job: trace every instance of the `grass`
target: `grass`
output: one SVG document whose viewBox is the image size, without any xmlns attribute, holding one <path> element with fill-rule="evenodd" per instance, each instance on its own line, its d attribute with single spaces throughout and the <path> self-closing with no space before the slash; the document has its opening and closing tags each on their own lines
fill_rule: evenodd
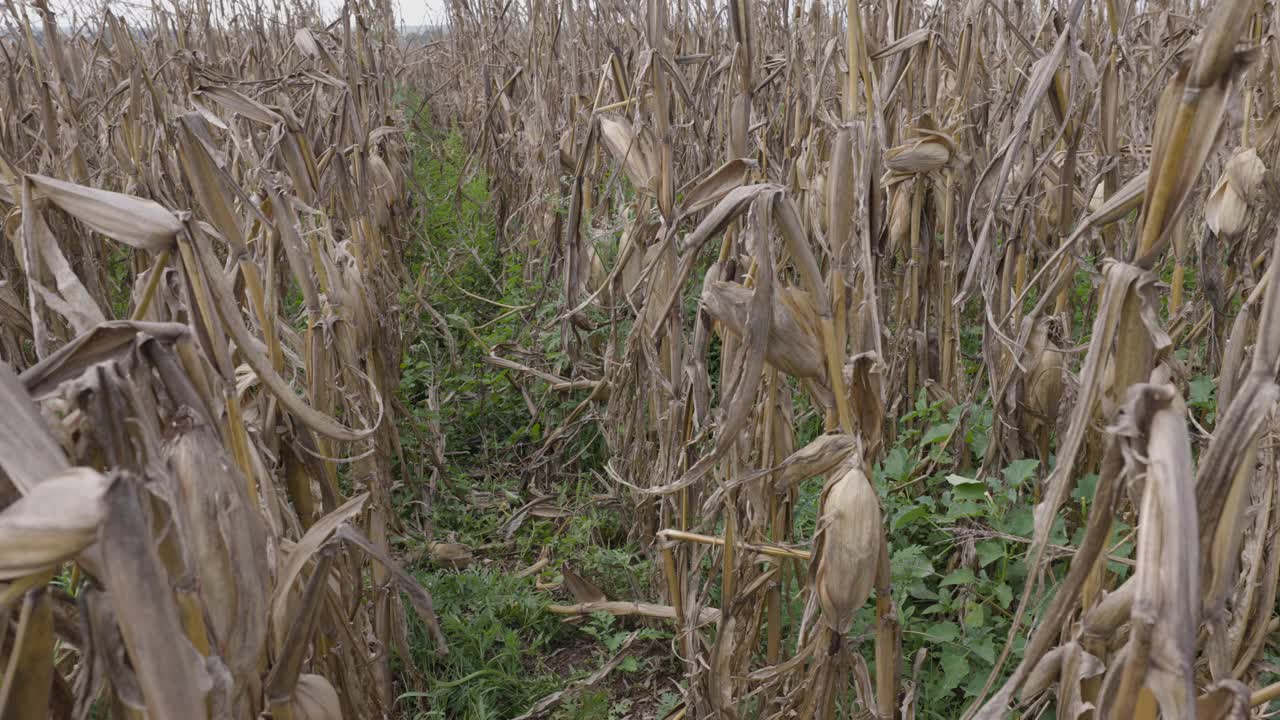
<svg viewBox="0 0 1280 720">
<path fill-rule="evenodd" d="M 557 468 L 552 479 L 533 485 L 527 465 L 547 434 L 579 399 L 551 396 L 545 383 L 485 364 L 481 359 L 495 349 L 550 346 L 559 330 L 531 325 L 508 308 L 530 305 L 543 288 L 523 282 L 522 268 L 497 253 L 485 176 L 475 172 L 465 175 L 467 151 L 457 131 L 422 128 L 413 133 L 414 162 L 411 185 L 420 213 L 415 224 L 420 236 L 406 259 L 415 284 L 402 292 L 407 337 L 399 399 L 409 416 L 400 428 L 408 466 L 400 468 L 399 505 L 407 531 L 399 540 L 399 551 L 412 561 L 411 571 L 430 590 L 451 648 L 448 657 L 436 658 L 424 628 L 414 626 L 412 662 L 424 680 L 422 687 L 406 687 L 400 701 L 410 717 L 473 720 L 516 717 L 546 695 L 588 675 L 611 657 L 620 639 L 639 628 L 647 648 L 662 652 L 664 631 L 605 616 L 570 625 L 546 610 L 552 602 L 573 602 L 562 589 L 538 589 L 539 583 L 557 586 L 563 561 L 613 598 L 642 599 L 654 566 L 628 539 L 620 502 L 589 471 L 601 467 L 602 442 L 588 433 L 571 440 L 563 456 L 577 460 Z M 617 717 L 663 699 L 626 697 L 625 683 L 605 684 L 568 696 L 553 718 Z M 423 502 L 433 426 L 446 428 L 446 465 L 428 507 Z M 440 540 L 467 545 L 476 558 L 462 570 L 433 566 L 426 544 Z M 674 669 L 657 651 L 650 659 L 625 661 L 614 674 L 653 676 Z M 547 492 L 543 515 L 516 515 L 530 495 Z M 441 315 L 456 343 L 456 363 L 439 321 L 425 308 L 428 304 Z M 543 571 L 519 578 L 516 574 L 544 557 L 550 561 Z M 533 397 L 542 414 L 532 419 L 520 390 Z M 429 409 L 427 399 L 433 387 L 441 400 L 438 413 Z"/>
<path fill-rule="evenodd" d="M 457 572 L 443 572 L 420 568 L 416 575 L 433 594 L 442 627 L 452 643 L 450 655 L 437 659 L 428 649 L 430 642 L 424 633 L 414 637 L 415 665 L 429 680 L 429 688 L 406 693 L 404 698 L 420 701 L 416 718 L 513 718 L 556 687 L 560 681 L 543 660 L 554 648 L 567 642 L 574 634 L 546 611 L 547 594 L 536 591 L 532 579 L 513 577 L 498 569 L 479 567 Z"/>
</svg>

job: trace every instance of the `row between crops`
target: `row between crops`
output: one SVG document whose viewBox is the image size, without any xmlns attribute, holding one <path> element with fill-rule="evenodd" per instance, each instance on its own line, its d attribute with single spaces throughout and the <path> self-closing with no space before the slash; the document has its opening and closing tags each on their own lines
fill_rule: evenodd
<svg viewBox="0 0 1280 720">
<path fill-rule="evenodd" d="M 1277 190 L 1276 5 L 1262 2 L 865 3 L 478 2 L 448 2 L 448 26 L 421 45 L 428 59 L 408 74 L 434 124 L 459 129 L 467 149 L 463 178 L 487 177 L 497 249 L 537 296 L 508 308 L 536 338 L 486 344 L 486 360 L 522 393 L 575 400 L 555 425 L 539 402 L 526 403 L 542 434 L 522 456 L 520 490 L 546 493 L 575 465 L 583 434 L 603 435 L 598 483 L 621 502 L 630 540 L 651 566 L 644 588 L 600 590 L 561 572 L 566 613 L 609 614 L 670 633 L 681 697 L 666 717 L 1250 717 L 1276 695 L 1271 650 L 1280 550 L 1276 545 L 1274 418 L 1280 323 L 1274 295 Z"/>
</svg>

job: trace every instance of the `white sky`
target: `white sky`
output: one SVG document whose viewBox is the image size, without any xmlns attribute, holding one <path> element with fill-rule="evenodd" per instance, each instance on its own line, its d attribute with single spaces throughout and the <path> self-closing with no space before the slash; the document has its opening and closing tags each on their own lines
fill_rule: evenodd
<svg viewBox="0 0 1280 720">
<path fill-rule="evenodd" d="M 417 26 L 441 23 L 445 22 L 445 0 L 391 0 L 397 9 L 399 24 L 410 26 Z M 320 0 L 321 4 L 325 11 L 326 16 L 336 15 L 337 11 L 342 5 L 342 0 Z M 269 3 L 271 0 L 263 0 Z"/>
<path fill-rule="evenodd" d="M 396 4 L 399 10 L 400 18 L 403 24 L 411 26 L 432 24 L 444 21 L 444 0 L 396 0 Z"/>
</svg>

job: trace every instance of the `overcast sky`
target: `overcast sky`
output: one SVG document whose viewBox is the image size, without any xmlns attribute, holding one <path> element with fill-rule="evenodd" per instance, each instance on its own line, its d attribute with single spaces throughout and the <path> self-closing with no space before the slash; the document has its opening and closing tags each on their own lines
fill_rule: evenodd
<svg viewBox="0 0 1280 720">
<path fill-rule="evenodd" d="M 432 24 L 444 21 L 443 0 L 395 0 L 403 23 L 411 26 Z"/>
<path fill-rule="evenodd" d="M 402 24 L 410 26 L 419 26 L 445 22 L 444 0 L 391 0 L 398 10 L 398 19 Z M 335 14 L 338 8 L 342 7 L 342 0 L 320 0 L 323 6 Z"/>
</svg>

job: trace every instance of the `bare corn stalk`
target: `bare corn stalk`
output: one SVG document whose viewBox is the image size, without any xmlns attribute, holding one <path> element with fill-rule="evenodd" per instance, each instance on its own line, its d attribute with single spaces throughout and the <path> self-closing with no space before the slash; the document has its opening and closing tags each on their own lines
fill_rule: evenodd
<svg viewBox="0 0 1280 720">
<path fill-rule="evenodd" d="M 398 442 L 387 403 L 398 383 L 399 340 L 390 305 L 398 284 L 406 153 L 392 79 L 405 60 L 387 5 L 348 3 L 327 27 L 307 5 L 250 8 L 238 3 L 179 3 L 171 9 L 59 19 L 44 3 L 5 4 L 0 26 L 6 80 L 0 129 L 0 212 L 5 218 L 0 254 L 1 346 L 0 561 L 0 718 L 95 717 L 320 719 L 391 716 L 396 710 L 392 654 L 407 658 L 404 599 L 432 631 L 437 652 L 447 652 L 428 596 L 389 556 L 391 468 Z"/>
<path fill-rule="evenodd" d="M 912 717 L 919 704 L 919 675 L 940 669 L 924 655 L 907 668 L 899 624 L 909 602 L 890 581 L 894 541 L 880 507 L 932 492 L 919 482 L 933 473 L 960 473 L 998 489 L 1001 468 L 1022 457 L 1040 460 L 1040 475 L 1019 499 L 1036 506 L 1024 583 L 1008 609 L 1010 631 L 984 690 L 967 698 L 971 718 L 1040 712 L 1053 693 L 1061 717 L 1242 717 L 1250 702 L 1243 684 L 1257 679 L 1276 601 L 1275 372 L 1272 276 L 1277 135 L 1274 56 L 1255 47 L 1275 23 L 1269 6 L 1225 0 L 1213 3 L 751 3 L 731 1 L 686 4 L 598 2 L 574 21 L 570 42 L 596 72 L 570 77 L 546 57 L 558 4 L 535 4 L 508 14 L 501 3 L 449 3 L 450 27 L 423 82 L 460 79 L 434 103 L 445 116 L 503 129 L 476 142 L 518 149 L 484 154 L 504 207 L 520 207 L 512 245 L 530 264 L 549 262 L 576 278 L 580 256 L 615 257 L 593 289 L 574 294 L 564 316 L 592 313 L 612 329 L 608 346 L 593 353 L 577 347 L 555 376 L 592 383 L 572 418 L 598 416 L 609 445 L 608 476 L 632 498 L 636 532 L 662 560 L 654 588 L 669 610 L 686 682 L 685 717 Z M 909 412 L 926 399 L 960 418 L 943 444 L 950 452 L 898 487 L 872 480 Z M 592 212 L 569 212 L 564 259 L 533 241 L 563 189 L 543 167 L 552 136 L 575 158 L 574 190 L 593 198 Z M 538 63 L 487 105 L 474 94 L 478 16 L 503 38 L 484 60 L 508 71 Z M 826 478 L 815 539 L 795 535 L 797 487 L 813 476 Z M 1123 583 L 1105 562 L 1117 520 L 1135 528 L 1134 572 Z M 1214 427 L 1192 430 L 1188 416 L 1208 417 L 1205 398 L 1186 408 L 1195 373 L 1218 379 Z M 974 456 L 963 439 L 982 404 L 993 410 L 985 456 Z M 1055 522 L 1078 534 L 1069 558 L 1048 550 Z M 1086 512 L 1068 502 L 1083 477 L 1097 474 Z M 805 445 L 796 432 L 813 416 L 826 432 Z M 797 540 L 811 542 L 807 574 L 793 561 Z M 874 596 L 877 614 L 870 625 L 850 621 Z M 803 613 L 784 612 L 787 596 L 800 601 Z M 949 565 L 974 567 L 959 548 Z M 560 433 L 543 450 L 555 457 Z"/>
</svg>

